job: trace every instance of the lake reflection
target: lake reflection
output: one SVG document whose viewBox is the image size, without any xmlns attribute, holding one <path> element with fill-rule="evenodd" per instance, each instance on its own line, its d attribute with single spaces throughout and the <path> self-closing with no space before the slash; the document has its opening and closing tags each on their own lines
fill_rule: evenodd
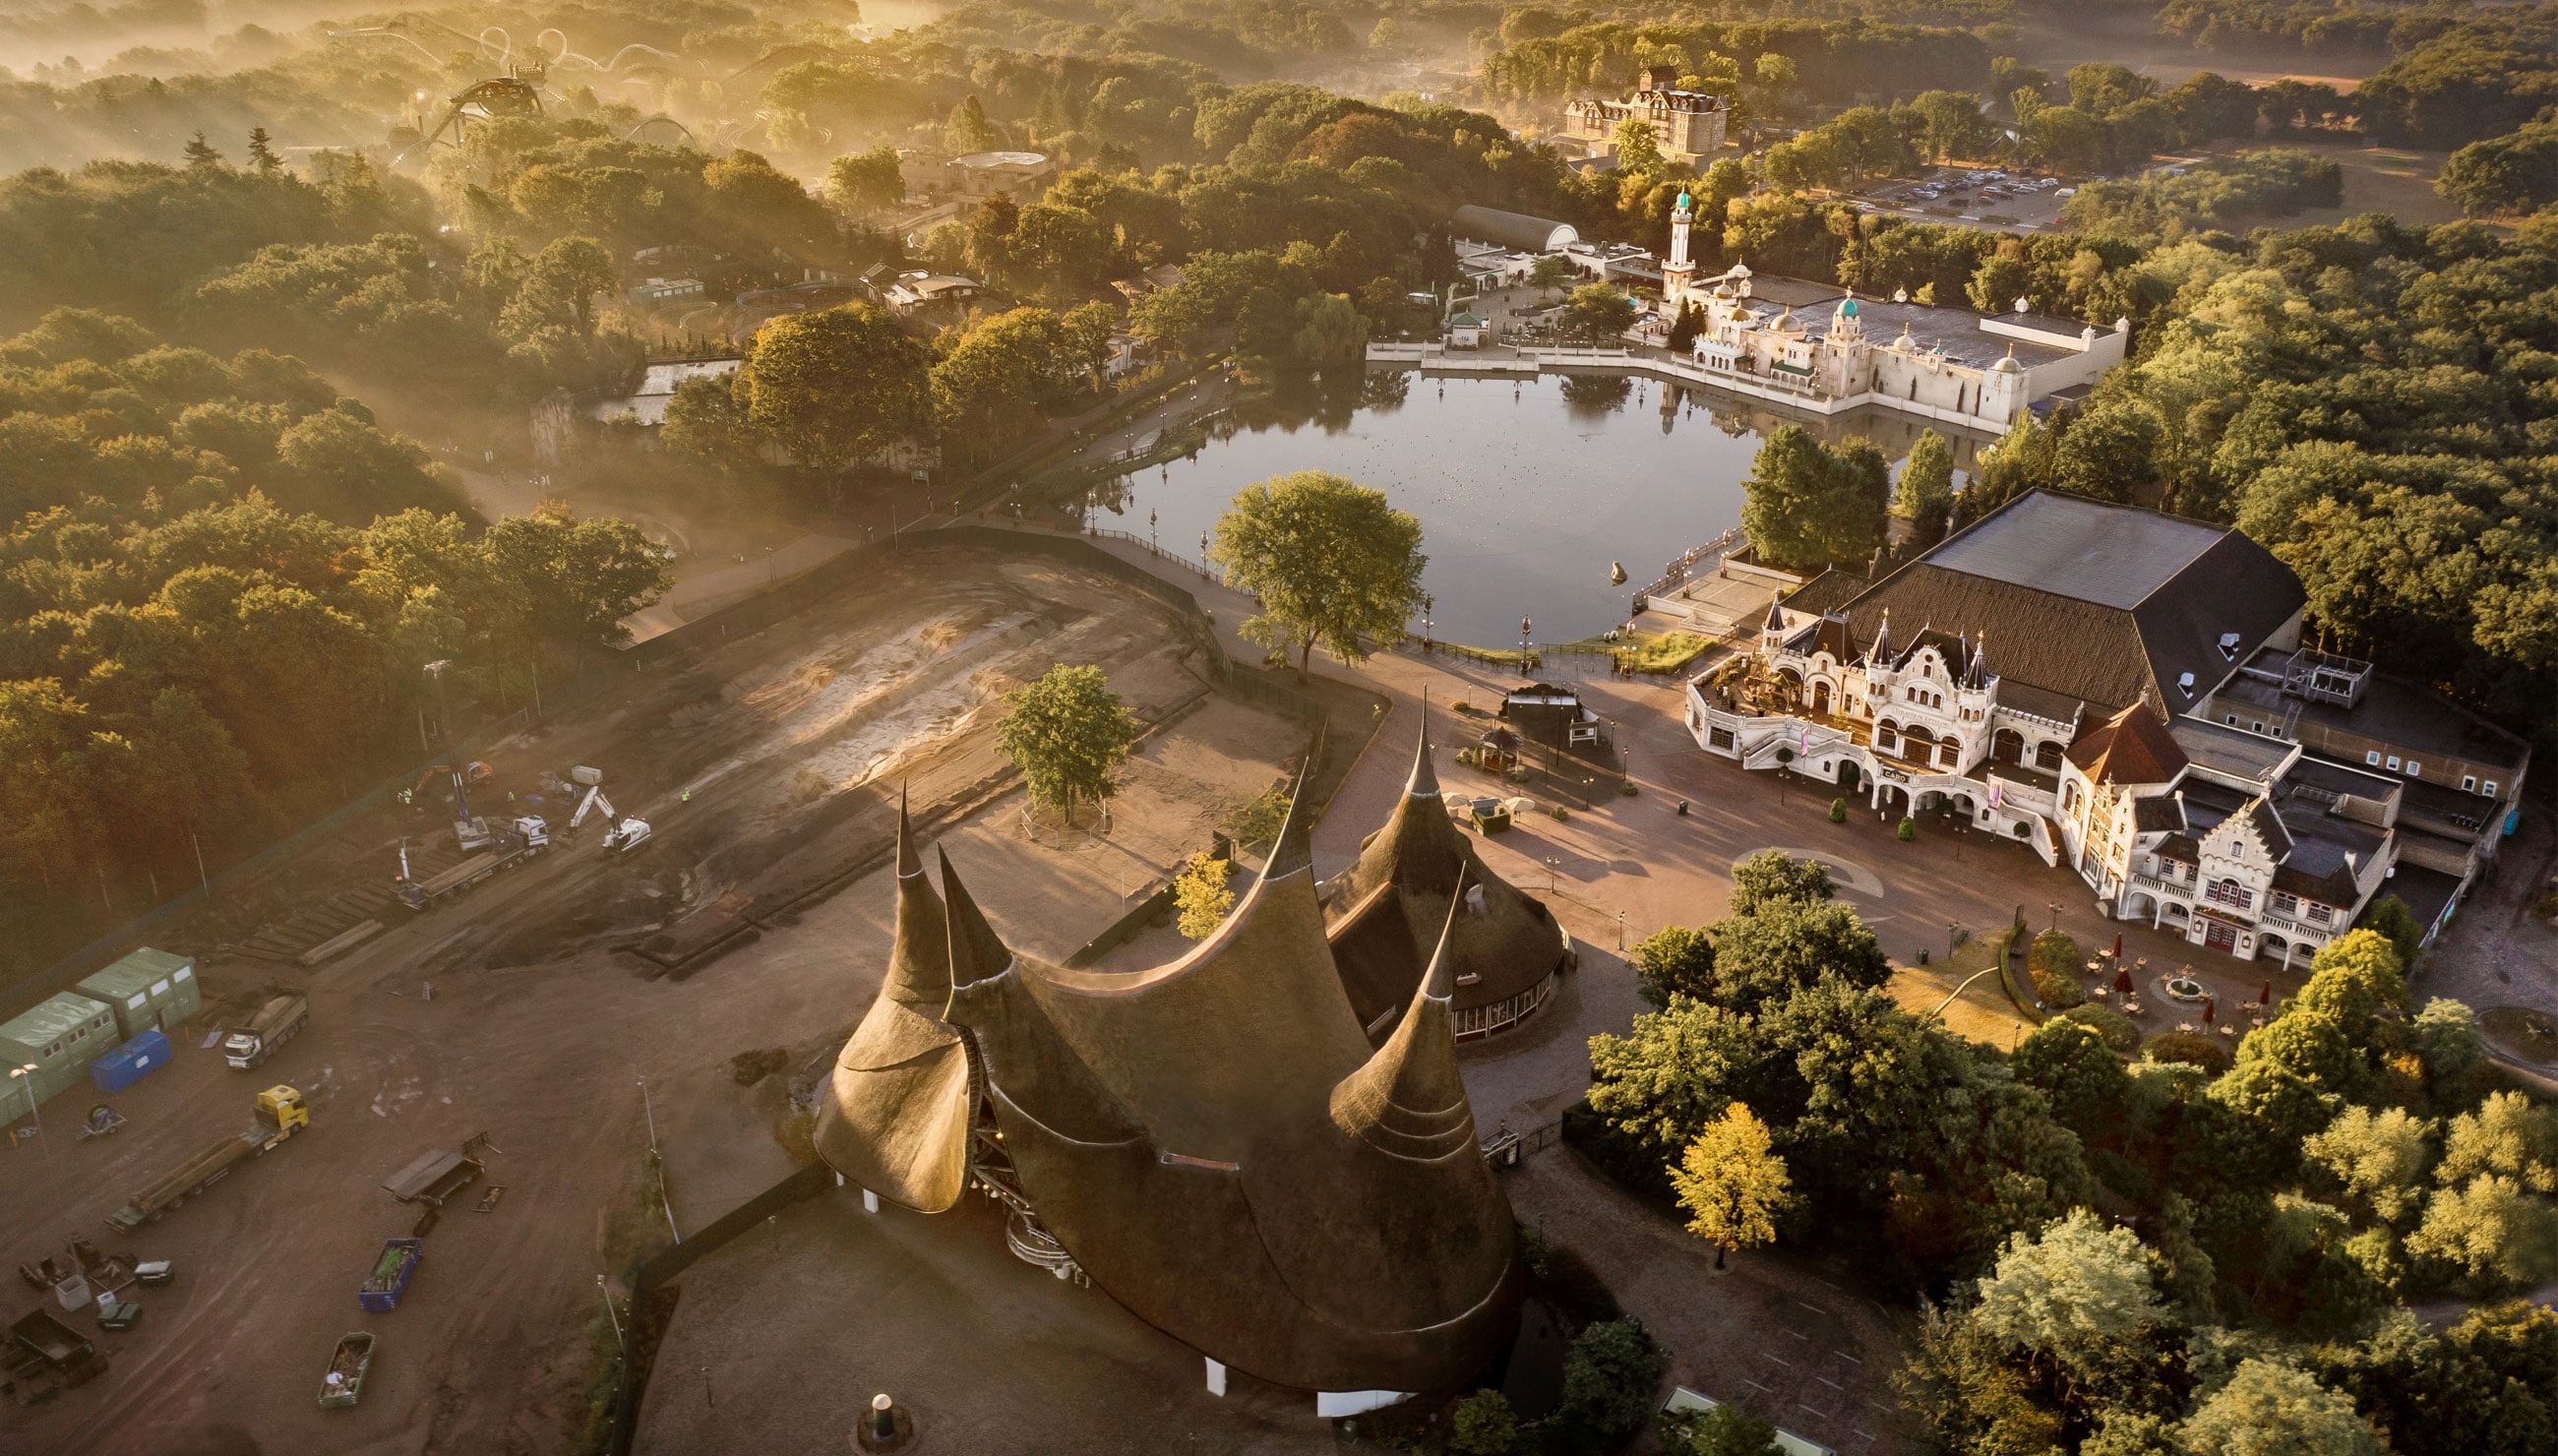
<svg viewBox="0 0 2558 1456">
<path fill-rule="evenodd" d="M 1657 577 L 1674 557 L 1738 524 L 1744 480 L 1763 435 L 1791 420 L 1832 441 L 1861 433 L 1902 461 L 1922 423 L 1893 411 L 1869 410 L 1830 419 L 1792 416 L 1759 404 L 1620 375 L 1546 376 L 1531 379 L 1428 378 L 1402 370 L 1373 370 L 1350 381 L 1317 381 L 1236 407 L 1197 457 L 1141 473 L 1106 507 L 1101 524 L 1146 536 L 1150 511 L 1161 546 L 1192 557 L 1236 490 L 1280 474 L 1320 469 L 1377 489 L 1421 521 L 1436 637 L 1490 648 L 1517 645 L 1522 614 L 1532 619 L 1538 641 L 1561 642 L 1597 634 L 1625 622 L 1631 592 Z M 1961 469 L 1990 438 L 1949 433 Z M 1614 561 L 1623 561 L 1631 580 L 1622 587 L 1608 581 Z"/>
</svg>

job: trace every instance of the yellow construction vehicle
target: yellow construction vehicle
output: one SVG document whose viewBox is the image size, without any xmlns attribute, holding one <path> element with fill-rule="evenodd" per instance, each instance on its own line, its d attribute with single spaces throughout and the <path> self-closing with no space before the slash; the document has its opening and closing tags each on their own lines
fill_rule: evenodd
<svg viewBox="0 0 2558 1456">
<path fill-rule="evenodd" d="M 265 1153 L 310 1124 L 309 1111 L 301 1093 L 291 1086 L 277 1085 L 262 1092 L 257 1098 L 257 1119 L 245 1130 L 221 1137 L 133 1195 L 129 1204 L 108 1217 L 109 1226 L 127 1232 L 158 1219 L 223 1177 L 238 1163 Z"/>
</svg>

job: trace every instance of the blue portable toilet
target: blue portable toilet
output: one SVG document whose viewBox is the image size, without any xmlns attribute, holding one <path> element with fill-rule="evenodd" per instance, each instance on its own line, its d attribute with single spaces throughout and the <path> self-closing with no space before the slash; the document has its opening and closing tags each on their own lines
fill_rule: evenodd
<svg viewBox="0 0 2558 1456">
<path fill-rule="evenodd" d="M 155 1027 L 117 1048 L 101 1056 L 91 1064 L 90 1073 L 93 1085 L 104 1093 L 120 1092 L 172 1058 L 173 1047 L 166 1033 Z"/>
</svg>

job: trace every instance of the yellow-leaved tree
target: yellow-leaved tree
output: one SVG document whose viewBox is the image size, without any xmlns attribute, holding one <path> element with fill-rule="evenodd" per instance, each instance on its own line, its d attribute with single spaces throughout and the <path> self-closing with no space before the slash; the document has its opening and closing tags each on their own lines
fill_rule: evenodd
<svg viewBox="0 0 2558 1456">
<path fill-rule="evenodd" d="M 1680 1205 L 1690 1215 L 1688 1231 L 1717 1245 L 1717 1268 L 1722 1268 L 1729 1251 L 1774 1240 L 1776 1221 L 1795 1203 L 1784 1158 L 1773 1152 L 1770 1130 L 1744 1102 L 1729 1103 L 1722 1117 L 1706 1126 L 1687 1147 L 1680 1162 L 1669 1170 Z"/>
</svg>

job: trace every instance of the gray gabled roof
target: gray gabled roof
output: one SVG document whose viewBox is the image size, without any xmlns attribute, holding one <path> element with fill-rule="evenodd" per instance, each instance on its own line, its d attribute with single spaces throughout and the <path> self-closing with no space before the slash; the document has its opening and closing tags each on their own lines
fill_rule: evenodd
<svg viewBox="0 0 2558 1456">
<path fill-rule="evenodd" d="M 2307 600 L 2298 580 L 2281 562 L 2232 528 L 2038 490 L 2002 507 L 1859 595 L 1847 608 L 1853 636 L 1863 643 L 1880 631 L 1885 613 L 1946 631 L 1987 632 L 1996 645 L 1990 669 L 2006 683 L 2023 683 L 2055 697 L 2076 699 L 2109 716 L 2146 696 L 2163 715 L 2179 714 L 2208 693 L 2251 651 L 2290 622 Z M 2233 632 L 2240 641 L 2234 655 L 2221 652 L 2220 639 Z"/>
</svg>

